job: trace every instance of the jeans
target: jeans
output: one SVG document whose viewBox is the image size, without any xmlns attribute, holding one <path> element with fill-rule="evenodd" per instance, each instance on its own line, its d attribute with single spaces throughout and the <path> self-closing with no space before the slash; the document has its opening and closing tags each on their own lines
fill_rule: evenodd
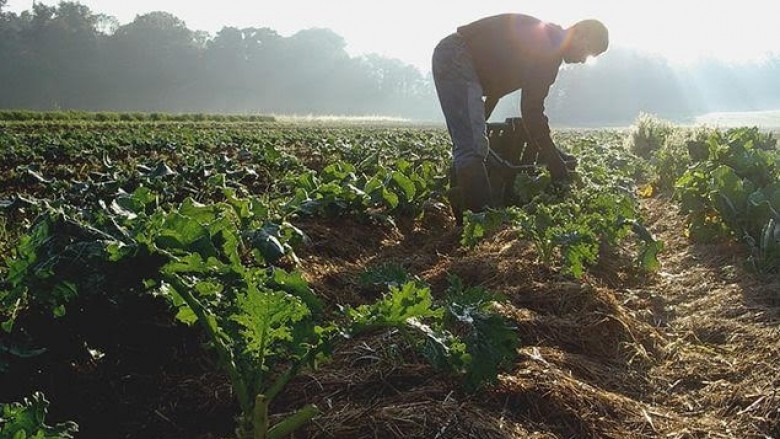
<svg viewBox="0 0 780 439">
<path fill-rule="evenodd" d="M 444 38 L 435 48 L 432 59 L 432 73 L 440 103 L 453 144 L 453 163 L 456 170 L 466 167 L 477 162 L 485 162 L 488 154 L 488 145 L 482 87 L 464 39 L 458 34 L 454 33 Z"/>
</svg>

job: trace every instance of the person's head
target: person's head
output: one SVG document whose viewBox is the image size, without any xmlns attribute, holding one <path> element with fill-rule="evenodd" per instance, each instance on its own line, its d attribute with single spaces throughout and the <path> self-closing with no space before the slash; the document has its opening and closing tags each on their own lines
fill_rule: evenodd
<svg viewBox="0 0 780 439">
<path fill-rule="evenodd" d="M 568 28 L 566 37 L 563 48 L 563 58 L 566 63 L 582 63 L 586 61 L 589 56 L 596 56 L 606 51 L 608 47 L 608 29 L 598 20 L 589 19 L 580 21 Z"/>
</svg>

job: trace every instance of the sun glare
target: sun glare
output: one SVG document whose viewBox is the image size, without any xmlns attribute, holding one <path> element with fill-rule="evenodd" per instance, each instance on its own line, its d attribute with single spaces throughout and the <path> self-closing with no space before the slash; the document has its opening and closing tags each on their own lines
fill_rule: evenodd
<svg viewBox="0 0 780 439">
<path fill-rule="evenodd" d="M 485 16 L 508 12 L 524 13 L 566 27 L 582 19 L 593 18 L 603 21 L 610 31 L 610 46 L 632 48 L 661 55 L 676 64 L 692 63 L 706 58 L 738 63 L 759 60 L 775 49 L 780 33 L 775 16 L 765 0 L 741 0 L 738 4 L 705 0 L 659 0 L 637 4 L 620 0 L 601 0 L 597 2 L 533 0 L 521 2 L 506 0 L 484 0 L 477 2 L 450 1 L 445 7 L 438 3 L 413 0 L 401 0 L 388 4 L 347 0 L 336 2 L 319 2 L 312 0 L 290 0 L 267 7 L 250 0 L 235 0 L 229 8 L 208 8 L 181 0 L 140 0 L 133 2 L 118 0 L 81 0 L 96 12 L 116 16 L 122 24 L 131 21 L 136 15 L 154 10 L 165 10 L 181 18 L 192 28 L 215 33 L 224 26 L 249 27 L 269 27 L 286 36 L 310 27 L 329 28 L 344 38 L 349 52 L 354 55 L 374 53 L 398 59 L 424 70 L 430 69 L 430 55 L 438 41 L 461 25 Z M 20 11 L 31 7 L 29 0 L 8 0 L 7 10 Z M 56 0 L 41 0 L 42 4 L 54 4 Z"/>
<path fill-rule="evenodd" d="M 774 46 L 768 42 L 776 39 L 775 25 L 766 22 L 769 18 L 756 13 L 760 8 L 742 4 L 739 8 L 731 4 L 727 6 L 718 2 L 703 2 L 695 0 L 673 3 L 664 0 L 660 0 L 636 11 L 622 7 L 608 11 L 612 41 L 620 45 L 663 56 L 674 64 L 688 64 L 707 59 L 715 59 L 726 62 L 739 63 L 761 60 Z M 745 0 L 741 3 L 755 3 L 751 0 Z M 718 23 L 728 23 L 726 27 Z"/>
</svg>

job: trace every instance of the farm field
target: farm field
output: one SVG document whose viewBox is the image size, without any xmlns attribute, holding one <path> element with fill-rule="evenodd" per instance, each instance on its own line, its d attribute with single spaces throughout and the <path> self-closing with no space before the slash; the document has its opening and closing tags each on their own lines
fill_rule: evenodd
<svg viewBox="0 0 780 439">
<path fill-rule="evenodd" d="M 772 130 L 776 132 L 780 127 L 780 111 L 774 110 L 768 111 L 721 112 L 709 113 L 698 116 L 694 119 L 696 124 L 706 124 L 724 127 L 757 126 L 767 130 Z"/>
<path fill-rule="evenodd" d="M 353 126 L 252 121 L 0 121 L 0 321 L 0 437 L 245 438 L 780 438 L 780 214 L 780 150 L 772 136 L 750 127 L 724 130 L 672 126 L 646 116 L 629 130 L 567 130 L 553 133 L 557 145 L 580 159 L 576 175 L 569 184 L 552 183 L 545 171 L 517 178 L 514 205 L 481 214 L 466 213 L 463 227 L 456 226 L 448 202 L 449 137 L 443 128 L 386 124 Z"/>
</svg>

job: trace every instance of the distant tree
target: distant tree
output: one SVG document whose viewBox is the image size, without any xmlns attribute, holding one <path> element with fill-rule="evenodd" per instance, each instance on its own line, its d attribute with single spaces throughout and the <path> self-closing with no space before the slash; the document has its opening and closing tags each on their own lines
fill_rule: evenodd
<svg viewBox="0 0 780 439">
<path fill-rule="evenodd" d="M 202 94 L 209 97 L 211 101 L 211 107 L 226 111 L 243 107 L 240 102 L 247 93 L 247 86 L 246 82 L 248 70 L 247 49 L 244 39 L 244 34 L 240 29 L 232 27 L 224 27 L 214 38 L 207 42 L 203 58 L 203 74 L 201 78 Z"/>
<path fill-rule="evenodd" d="M 203 35 L 188 29 L 183 21 L 168 12 L 152 12 L 147 14 L 137 16 L 133 22 L 119 27 L 107 41 L 109 63 L 113 70 L 108 73 L 119 83 L 111 100 L 118 109 L 164 111 L 169 108 L 177 108 L 180 102 L 176 99 L 191 88 L 198 73 L 200 53 L 205 45 L 205 39 Z"/>
<path fill-rule="evenodd" d="M 84 97 L 92 79 L 91 75 L 98 61 L 98 44 L 99 32 L 95 29 L 100 17 L 91 12 L 88 7 L 74 2 L 62 2 L 57 6 L 48 6 L 38 3 L 34 4 L 32 12 L 26 11 L 19 15 L 3 13 L 0 18 L 1 50 L 4 58 L 10 65 L 0 70 L 0 74 L 9 81 L 7 90 L 0 90 L 0 102 L 5 101 L 12 105 L 20 101 L 33 108 L 76 107 L 87 105 Z"/>
<path fill-rule="evenodd" d="M 374 54 L 363 56 L 365 64 L 365 73 L 375 88 L 372 94 L 377 103 L 389 109 L 396 115 L 411 114 L 419 115 L 422 102 L 429 99 L 434 100 L 432 82 L 427 79 L 413 66 L 396 59 L 391 59 Z"/>
<path fill-rule="evenodd" d="M 263 111 L 269 108 L 270 100 L 276 87 L 275 83 L 291 72 L 279 72 L 277 60 L 279 56 L 282 37 L 269 28 L 251 28 L 239 29 L 231 27 L 224 27 L 208 43 L 203 57 L 204 77 L 208 96 L 212 96 L 210 103 L 222 111 Z"/>
<path fill-rule="evenodd" d="M 101 35 L 97 28 L 102 19 L 101 15 L 94 14 L 87 6 L 74 2 L 61 2 L 54 12 L 54 15 L 48 24 L 45 36 L 46 39 L 40 53 L 55 69 L 55 75 L 58 75 L 56 97 L 60 106 L 67 108 L 84 108 L 96 104 L 89 98 L 93 91 L 94 80 L 100 65 L 99 40 Z"/>
<path fill-rule="evenodd" d="M 18 18 L 14 14 L 3 12 L 3 8 L 7 5 L 7 0 L 0 0 L 0 57 L 3 61 L 0 65 L 0 84 L 5 84 L 5 86 L 0 86 L 0 109 L 4 106 L 8 107 L 14 98 L 12 90 L 19 86 L 13 82 L 17 68 L 18 62 L 18 56 L 20 52 L 18 48 L 19 42 Z"/>
<path fill-rule="evenodd" d="M 348 90 L 348 85 L 341 80 L 344 67 L 348 64 L 349 56 L 346 51 L 346 41 L 331 30 L 314 28 L 300 31 L 282 41 L 280 49 L 275 58 L 275 77 L 278 82 L 274 100 L 279 101 L 283 108 L 297 107 L 297 112 L 325 112 L 342 106 L 344 95 Z M 304 97 L 298 105 L 293 105 L 289 99 L 294 96 Z M 333 103 L 329 109 L 327 103 Z"/>
</svg>

